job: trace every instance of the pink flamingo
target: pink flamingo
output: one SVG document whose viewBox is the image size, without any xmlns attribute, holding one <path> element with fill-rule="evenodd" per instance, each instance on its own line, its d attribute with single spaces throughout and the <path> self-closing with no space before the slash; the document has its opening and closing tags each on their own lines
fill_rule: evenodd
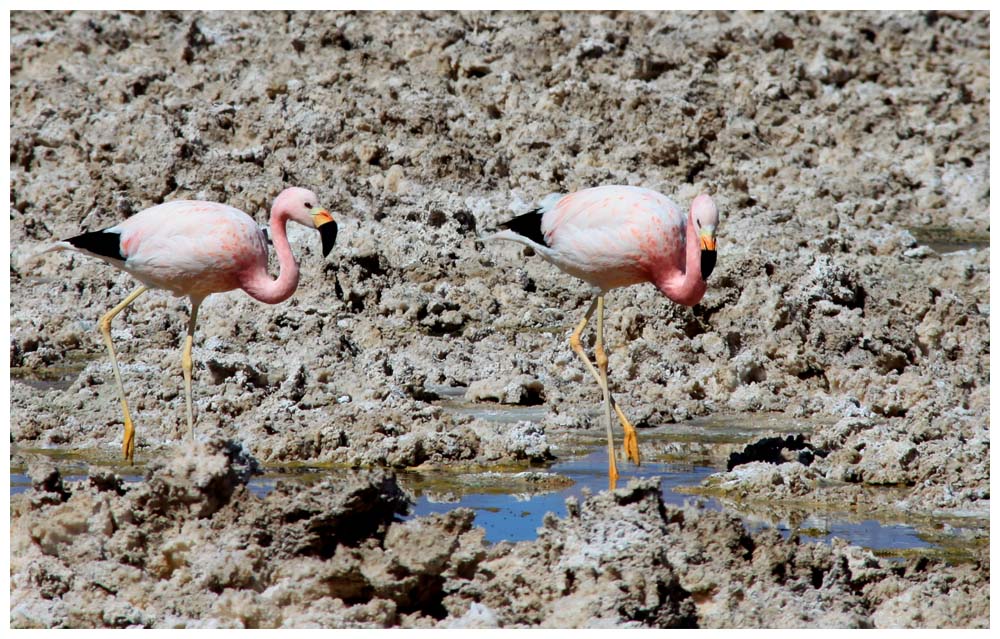
<svg viewBox="0 0 1000 639">
<path fill-rule="evenodd" d="M 223 204 L 203 201 L 175 201 L 158 205 L 142 211 L 116 226 L 79 235 L 57 243 L 43 251 L 70 250 L 96 257 L 130 274 L 142 283 L 138 288 L 101 318 L 99 325 L 111 359 L 124 416 L 123 457 L 132 463 L 134 459 L 135 435 L 110 331 L 112 319 L 149 288 L 164 289 L 176 296 L 187 296 L 192 306 L 182 358 L 189 437 L 193 438 L 193 414 L 191 392 L 192 361 L 191 350 L 199 306 L 208 295 L 241 288 L 260 302 L 275 304 L 288 299 L 296 289 L 299 281 L 299 268 L 286 236 L 286 225 L 289 221 L 320 230 L 324 258 L 334 246 L 338 227 L 327 210 L 318 206 L 317 196 L 311 191 L 301 188 L 286 188 L 274 201 L 270 215 L 270 233 L 280 264 L 279 277 L 273 281 L 268 273 L 268 239 L 252 218 L 244 212 Z"/>
<path fill-rule="evenodd" d="M 608 443 L 610 483 L 613 487 L 618 475 L 615 459 L 611 413 L 612 406 L 624 430 L 624 450 L 627 458 L 637 464 L 640 460 L 636 431 L 612 397 L 607 382 L 607 356 L 603 346 L 604 295 L 611 289 L 646 282 L 652 283 L 672 301 L 689 307 L 697 304 L 706 292 L 706 281 L 716 264 L 716 231 L 719 221 L 718 211 L 711 197 L 705 193 L 696 197 L 687 216 L 667 197 L 649 189 L 627 186 L 604 186 L 582 190 L 568 195 L 554 194 L 544 199 L 536 209 L 500 225 L 503 230 L 487 238 L 515 241 L 531 247 L 544 258 L 566 272 L 583 280 L 595 289 L 596 296 L 570 337 L 570 345 L 602 389 Z M 597 330 L 595 348 L 596 369 L 583 350 L 580 336 L 596 308 Z"/>
</svg>

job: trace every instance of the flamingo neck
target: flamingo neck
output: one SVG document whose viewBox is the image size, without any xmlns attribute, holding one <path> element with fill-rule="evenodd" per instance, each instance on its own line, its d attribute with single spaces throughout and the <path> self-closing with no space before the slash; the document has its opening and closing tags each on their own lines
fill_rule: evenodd
<svg viewBox="0 0 1000 639">
<path fill-rule="evenodd" d="M 693 306 L 701 300 L 706 292 L 707 285 L 701 274 L 701 253 L 698 235 L 692 215 L 689 213 L 687 222 L 683 256 L 683 264 L 677 264 L 677 269 L 672 269 L 660 280 L 655 282 L 658 289 L 672 301 L 687 306 Z"/>
<path fill-rule="evenodd" d="M 272 304 L 283 302 L 293 294 L 297 287 L 299 280 L 299 268 L 287 238 L 286 227 L 289 218 L 287 214 L 279 210 L 272 210 L 269 224 L 271 239 L 279 261 L 279 275 L 277 279 L 271 279 L 265 269 L 257 273 L 255 277 L 245 283 L 244 288 L 249 295 L 262 302 Z"/>
</svg>

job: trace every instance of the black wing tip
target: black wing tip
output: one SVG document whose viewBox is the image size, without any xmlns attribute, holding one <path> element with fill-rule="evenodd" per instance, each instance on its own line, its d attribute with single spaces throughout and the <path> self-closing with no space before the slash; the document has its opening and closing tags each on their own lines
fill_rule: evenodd
<svg viewBox="0 0 1000 639">
<path fill-rule="evenodd" d="M 88 232 L 63 240 L 77 248 L 93 254 L 115 260 L 123 261 L 127 258 L 121 253 L 120 242 L 121 236 L 118 232 L 103 230 L 99 231 Z"/>
<path fill-rule="evenodd" d="M 508 229 L 533 241 L 543 246 L 547 246 L 541 227 L 543 215 L 542 208 L 537 208 L 498 225 L 502 229 Z"/>
</svg>

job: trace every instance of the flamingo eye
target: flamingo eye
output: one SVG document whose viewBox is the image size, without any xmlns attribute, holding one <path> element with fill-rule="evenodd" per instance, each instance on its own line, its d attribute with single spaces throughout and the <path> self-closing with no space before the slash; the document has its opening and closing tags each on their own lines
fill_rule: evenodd
<svg viewBox="0 0 1000 639">
<path fill-rule="evenodd" d="M 701 228 L 701 224 L 699 219 L 698 221 L 696 218 L 696 223 L 699 229 Z"/>
<path fill-rule="evenodd" d="M 312 204 L 313 203 L 306 203 L 305 205 L 307 209 L 311 209 L 310 210 L 314 208 Z"/>
</svg>

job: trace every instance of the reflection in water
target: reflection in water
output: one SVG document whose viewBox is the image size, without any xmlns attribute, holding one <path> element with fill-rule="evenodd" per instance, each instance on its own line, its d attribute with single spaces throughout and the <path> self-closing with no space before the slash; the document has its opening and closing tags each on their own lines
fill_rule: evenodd
<svg viewBox="0 0 1000 639">
<path fill-rule="evenodd" d="M 724 504 L 715 498 L 694 497 L 674 490 L 698 484 L 717 469 L 682 464 L 645 463 L 639 468 L 626 463 L 619 466 L 621 474 L 618 485 L 623 488 L 631 478 L 660 476 L 664 502 L 680 507 L 687 501 L 699 501 L 712 510 L 726 510 L 742 518 L 750 531 L 757 531 L 770 527 L 776 528 L 785 538 L 794 531 L 805 541 L 828 541 L 834 537 L 842 538 L 853 544 L 876 550 L 928 548 L 934 545 L 921 538 L 914 527 L 901 524 L 884 524 L 871 519 L 860 519 L 845 512 L 826 515 L 787 513 L 744 513 L 741 505 L 730 503 Z M 553 465 L 549 470 L 575 481 L 570 487 L 541 494 L 468 493 L 446 503 L 435 502 L 432 495 L 418 494 L 413 516 L 447 512 L 460 506 L 475 510 L 475 525 L 485 528 L 487 540 L 492 542 L 534 540 L 546 512 L 551 512 L 560 517 L 566 516 L 565 500 L 569 497 L 583 498 L 588 492 L 595 493 L 608 489 L 606 450 L 599 449 L 584 457 Z"/>
<path fill-rule="evenodd" d="M 447 512 L 459 507 L 472 508 L 476 514 L 475 525 L 483 527 L 486 532 L 486 539 L 492 542 L 535 539 L 545 513 L 551 512 L 560 517 L 566 514 L 566 499 L 570 497 L 583 498 L 589 493 L 597 493 L 608 488 L 606 449 L 599 449 L 584 457 L 553 465 L 549 470 L 573 481 L 572 486 L 543 493 L 470 493 L 462 495 L 455 502 L 441 503 L 433 501 L 433 495 L 419 494 L 414 509 L 413 516 Z M 680 464 L 650 463 L 637 468 L 630 464 L 619 464 L 620 477 L 617 486 L 624 487 L 631 478 L 661 476 L 664 499 L 668 504 L 680 505 L 692 497 L 673 492 L 673 488 L 698 482 L 715 470 L 710 468 L 688 466 Z"/>
<path fill-rule="evenodd" d="M 709 453 L 724 444 L 751 441 L 765 431 L 772 434 L 809 431 L 809 424 L 783 416 L 739 415 L 690 420 L 641 431 L 640 438 L 644 454 L 666 460 L 678 456 L 698 463 L 646 462 L 641 467 L 620 463 L 619 488 L 638 477 L 660 477 L 664 502 L 677 506 L 694 499 L 711 509 L 724 510 L 740 517 L 751 532 L 774 527 L 784 536 L 797 533 L 804 541 L 827 541 L 836 536 L 872 550 L 896 550 L 979 543 L 989 538 L 988 523 L 976 520 L 966 522 L 920 521 L 914 526 L 897 522 L 883 523 L 846 511 L 808 509 L 787 504 L 762 502 L 751 503 L 692 496 L 674 489 L 697 486 L 709 475 L 720 470 L 707 464 L 719 464 L 718 456 Z M 582 431 L 572 448 L 591 453 L 555 464 L 539 472 L 496 472 L 460 473 L 444 471 L 399 471 L 399 482 L 417 498 L 411 517 L 467 507 L 475 512 L 475 525 L 483 527 L 490 542 L 533 540 L 547 512 L 565 517 L 567 497 L 581 499 L 608 488 L 606 448 L 597 446 L 604 434 Z M 427 387 L 444 399 L 438 403 L 451 412 L 502 423 L 543 420 L 548 410 L 545 406 L 518 407 L 470 403 L 463 401 L 464 387 Z M 338 477 L 345 471 L 305 467 L 297 472 L 273 472 L 250 480 L 250 491 L 261 498 L 270 493 L 279 481 L 309 483 Z M 90 458 L 78 451 L 69 455 L 57 449 L 39 452 L 60 466 L 67 482 L 85 479 Z M 54 369 L 41 376 L 18 375 L 42 390 L 58 389 L 71 383 L 83 365 L 68 369 Z M 24 473 L 10 472 L 11 496 L 30 489 L 31 481 Z M 143 474 L 115 469 L 126 483 L 142 481 Z"/>
<path fill-rule="evenodd" d="M 563 518 L 566 514 L 566 498 L 573 497 L 580 499 L 608 488 L 606 449 L 601 447 L 582 457 L 555 464 L 541 472 L 487 472 L 463 474 L 445 471 L 415 472 L 398 472 L 400 483 L 416 497 L 412 516 L 443 513 L 462 506 L 475 511 L 475 525 L 485 528 L 486 538 L 489 542 L 530 540 L 536 538 L 546 512 Z M 745 503 L 682 494 L 674 489 L 695 486 L 718 469 L 690 464 L 653 462 L 637 467 L 631 464 L 620 464 L 619 488 L 638 477 L 660 477 L 663 497 L 666 503 L 681 507 L 686 501 L 699 501 L 710 509 L 727 511 L 742 518 L 747 528 L 752 531 L 775 527 L 784 537 L 795 532 L 805 541 L 828 541 L 835 536 L 857 545 L 878 551 L 931 548 L 970 536 L 975 539 L 989 534 L 978 531 L 979 522 L 969 522 L 969 529 L 924 523 L 919 534 L 915 526 L 864 519 L 850 512 L 818 512 L 761 503 Z M 266 497 L 280 480 L 307 484 L 326 479 L 335 479 L 344 471 L 312 468 L 293 473 L 273 473 L 252 479 L 248 487 L 257 496 Z M 31 480 L 24 473 L 11 473 L 11 495 L 30 489 Z M 78 466 L 66 471 L 65 481 L 84 480 L 83 469 Z M 125 482 L 143 481 L 141 474 L 123 474 Z M 937 534 L 925 535 L 927 527 L 937 530 Z"/>
<path fill-rule="evenodd" d="M 10 472 L 10 494 L 11 496 L 23 493 L 30 489 L 32 485 L 30 478 L 25 473 L 20 473 Z M 125 483 L 138 483 L 144 479 L 143 475 L 115 472 Z M 87 479 L 88 475 L 77 473 L 62 474 L 63 482 L 73 482 Z"/>
<path fill-rule="evenodd" d="M 822 531 L 818 534 L 799 533 L 804 541 L 824 541 L 833 537 L 838 537 L 846 539 L 857 545 L 873 549 L 902 549 L 927 547 L 931 545 L 919 537 L 916 530 L 910 526 L 898 524 L 889 524 L 885 525 L 870 519 L 855 523 L 843 521 L 837 521 L 830 518 L 822 518 L 819 527 L 808 526 L 807 528 Z"/>
</svg>

